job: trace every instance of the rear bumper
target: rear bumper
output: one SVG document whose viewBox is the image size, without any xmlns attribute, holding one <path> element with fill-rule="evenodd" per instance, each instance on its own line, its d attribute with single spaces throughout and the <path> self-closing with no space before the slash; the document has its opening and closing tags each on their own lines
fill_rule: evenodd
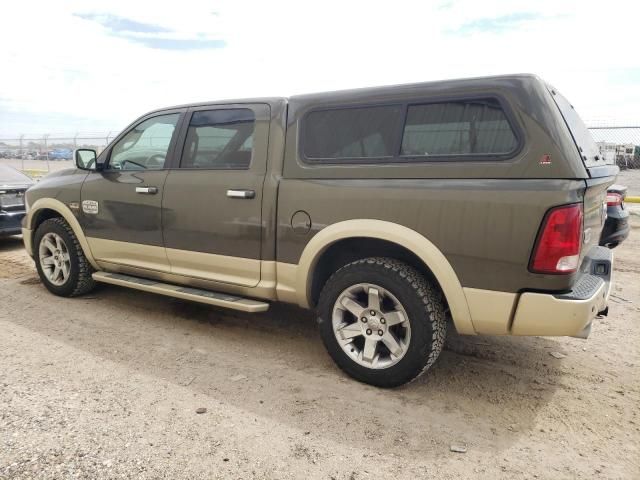
<svg viewBox="0 0 640 480">
<path fill-rule="evenodd" d="M 25 215 L 25 211 L 14 212 L 10 212 L 0 211 L 0 236 L 12 235 L 21 234 L 21 223 L 22 219 Z"/>
<path fill-rule="evenodd" d="M 512 335 L 563 336 L 575 336 L 584 338 L 588 336 L 593 319 L 607 308 L 611 285 L 611 276 L 613 269 L 613 252 L 605 247 L 594 247 L 584 259 L 581 269 L 581 275 L 571 291 L 563 294 L 554 294 L 531 292 L 522 293 L 517 304 L 511 331 Z"/>
</svg>

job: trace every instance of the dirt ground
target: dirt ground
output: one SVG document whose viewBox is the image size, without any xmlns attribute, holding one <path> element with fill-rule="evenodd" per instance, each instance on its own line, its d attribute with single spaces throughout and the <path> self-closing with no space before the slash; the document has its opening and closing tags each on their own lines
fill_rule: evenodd
<svg viewBox="0 0 640 480">
<path fill-rule="evenodd" d="M 376 478 L 501 479 L 640 479 L 640 221 L 636 226 L 627 242 L 616 251 L 615 287 L 608 316 L 596 322 L 589 340 L 553 338 L 460 337 L 451 333 L 446 349 L 431 371 L 409 386 L 386 391 L 354 382 L 338 370 L 323 349 L 312 315 L 295 308 L 278 305 L 266 314 L 246 315 L 105 285 L 88 296 L 67 300 L 50 295 L 40 284 L 18 238 L 0 240 L 0 478 L 159 478 L 372 479 Z M 450 452 L 452 444 L 467 447 L 467 453 Z"/>
</svg>

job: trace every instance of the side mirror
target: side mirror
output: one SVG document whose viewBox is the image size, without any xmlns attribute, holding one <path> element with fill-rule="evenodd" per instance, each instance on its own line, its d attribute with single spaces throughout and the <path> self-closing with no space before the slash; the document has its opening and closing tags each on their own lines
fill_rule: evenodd
<svg viewBox="0 0 640 480">
<path fill-rule="evenodd" d="M 76 149 L 74 152 L 75 161 L 77 168 L 84 170 L 95 171 L 100 170 L 100 166 L 97 162 L 97 154 L 95 150 L 89 149 Z"/>
</svg>

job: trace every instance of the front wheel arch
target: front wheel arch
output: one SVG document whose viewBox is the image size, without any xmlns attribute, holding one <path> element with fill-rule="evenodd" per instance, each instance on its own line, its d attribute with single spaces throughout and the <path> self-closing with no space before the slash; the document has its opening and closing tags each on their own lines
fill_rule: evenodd
<svg viewBox="0 0 640 480">
<path fill-rule="evenodd" d="M 38 226 L 49 218 L 54 218 L 59 217 L 64 219 L 72 230 L 78 241 L 87 260 L 95 270 L 101 270 L 94 258 L 81 226 L 77 218 L 67 205 L 56 199 L 50 198 L 41 198 L 32 205 L 27 214 L 25 224 L 29 230 L 28 234 L 29 238 L 25 240 L 25 246 L 32 251 L 28 253 L 34 258 L 33 245 L 33 241 L 35 237 L 35 232 Z"/>
</svg>

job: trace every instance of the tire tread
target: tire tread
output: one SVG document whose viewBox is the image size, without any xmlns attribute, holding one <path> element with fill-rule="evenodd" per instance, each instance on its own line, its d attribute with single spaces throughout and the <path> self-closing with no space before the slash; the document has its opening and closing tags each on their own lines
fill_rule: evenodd
<svg viewBox="0 0 640 480">
<path fill-rule="evenodd" d="M 429 369 L 435 362 L 443 349 L 446 337 L 446 329 L 447 325 L 444 304 L 441 292 L 425 279 L 423 275 L 413 267 L 397 259 L 386 257 L 370 257 L 360 259 L 345 265 L 332 274 L 322 291 L 320 297 L 319 305 L 325 304 L 327 299 L 322 297 L 327 294 L 330 285 L 343 276 L 347 271 L 364 266 L 374 266 L 388 270 L 391 277 L 399 277 L 413 292 L 419 298 L 425 313 L 420 320 L 429 323 L 430 328 L 419 330 L 424 333 L 423 338 L 414 338 L 414 332 L 412 328 L 412 342 L 418 340 L 420 347 L 420 351 L 423 358 L 422 368 L 411 373 L 409 378 L 402 383 L 408 383 L 413 381 Z"/>
<path fill-rule="evenodd" d="M 50 225 L 54 225 L 58 226 L 64 230 L 72 241 L 72 245 L 70 247 L 74 249 L 77 258 L 78 270 L 78 274 L 74 289 L 66 296 L 73 297 L 83 295 L 95 288 L 96 283 L 91 274 L 95 271 L 87 259 L 78 239 L 73 230 L 64 218 L 58 217 L 45 220 L 37 229 L 46 229 Z"/>
</svg>

